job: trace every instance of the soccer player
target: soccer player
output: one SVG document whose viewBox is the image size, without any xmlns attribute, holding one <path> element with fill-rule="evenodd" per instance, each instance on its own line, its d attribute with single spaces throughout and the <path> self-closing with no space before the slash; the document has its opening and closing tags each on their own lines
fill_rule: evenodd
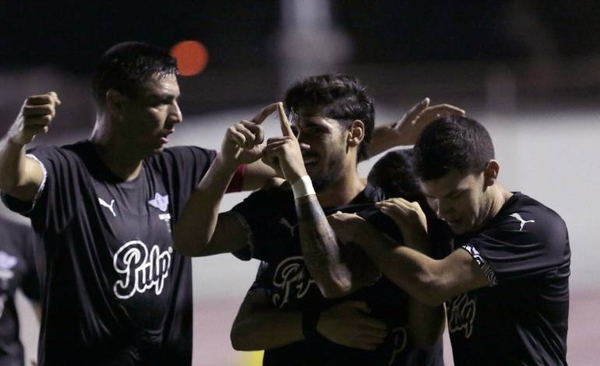
<svg viewBox="0 0 600 366">
<path fill-rule="evenodd" d="M 190 146 L 166 148 L 169 138 L 183 118 L 178 104 L 179 92 L 176 62 L 165 50 L 143 43 L 129 42 L 115 45 L 104 54 L 95 70 L 93 78 L 93 94 L 96 105 L 96 123 L 88 139 L 61 147 L 41 146 L 25 151 L 36 135 L 47 132 L 60 104 L 58 94 L 51 92 L 27 98 L 15 122 L 0 140 L 0 190 L 8 207 L 31 218 L 35 230 L 44 243 L 47 267 L 38 360 L 40 365 L 190 365 L 192 354 L 192 296 L 190 259 L 173 252 L 171 229 L 192 190 L 196 187 L 217 155 L 215 151 Z M 275 172 L 263 163 L 239 165 L 229 186 L 244 190 L 260 188 Z M 422 103 L 414 112 L 410 123 L 387 127 L 385 135 L 392 139 L 405 128 L 420 127 L 425 119 L 417 117 L 437 110 Z"/>
<path fill-rule="evenodd" d="M 567 227 L 561 217 L 551 209 L 523 193 L 506 189 L 498 181 L 500 163 L 495 159 L 492 139 L 484 126 L 475 120 L 459 116 L 452 116 L 434 121 L 425 128 L 415 146 L 415 167 L 422 188 L 431 207 L 454 234 L 446 257 L 436 260 L 406 247 L 401 247 L 356 215 L 336 214 L 330 221 L 341 241 L 359 245 L 384 274 L 412 296 L 433 306 L 445 303 L 455 365 L 567 365 L 566 354 L 569 301 L 570 249 Z M 425 230 L 423 211 L 418 204 L 397 198 L 379 203 L 378 207 L 398 224 L 404 233 Z"/>
<path fill-rule="evenodd" d="M 262 146 L 262 130 L 256 121 L 263 121 L 264 110 L 253 121 L 243 121 L 228 130 L 220 154 L 186 206 L 174 232 L 176 248 L 186 254 L 195 256 L 231 252 L 243 259 L 255 258 L 262 261 L 257 280 L 242 304 L 232 330 L 233 347 L 242 350 L 266 350 L 263 365 L 341 365 L 354 364 L 377 365 L 440 365 L 442 361 L 440 335 L 443 324 L 443 310 L 441 306 L 429 307 L 414 301 L 368 263 L 365 255 L 350 248 L 341 254 L 340 266 L 347 273 L 361 273 L 364 280 L 344 301 L 327 301 L 313 278 L 321 266 L 320 261 L 305 250 L 305 242 L 336 244 L 336 238 L 327 222 L 326 213 L 339 211 L 358 212 L 399 239 L 394 225 L 374 209 L 373 203 L 383 199 L 382 192 L 364 183 L 357 171 L 357 164 L 367 156 L 367 148 L 374 130 L 374 111 L 373 102 L 358 79 L 348 75 L 319 75 L 302 80 L 287 91 L 284 105 L 292 112 L 290 126 L 281 105 L 277 105 L 283 136 L 271 138 Z M 240 159 L 261 158 L 287 180 L 283 185 L 257 191 L 228 212 L 218 214 L 220 199 Z M 272 112 L 273 104 L 265 109 Z"/>
<path fill-rule="evenodd" d="M 129 42 L 115 45 L 103 55 L 93 75 L 93 93 L 97 109 L 96 122 L 89 139 L 61 147 L 39 146 L 26 153 L 26 146 L 39 134 L 47 132 L 60 102 L 57 93 L 51 92 L 27 98 L 15 122 L 0 141 L 0 189 L 8 207 L 31 218 L 33 228 L 44 242 L 47 266 L 38 360 L 40 366 L 61 365 L 190 365 L 192 354 L 192 296 L 190 259 L 175 252 L 172 246 L 171 227 L 189 196 L 215 158 L 217 152 L 195 147 L 164 148 L 183 117 L 178 102 L 179 94 L 176 61 L 164 50 L 144 43 Z M 238 178 L 234 185 L 257 189 L 273 172 L 269 167 L 248 166 L 241 185 Z"/>
</svg>

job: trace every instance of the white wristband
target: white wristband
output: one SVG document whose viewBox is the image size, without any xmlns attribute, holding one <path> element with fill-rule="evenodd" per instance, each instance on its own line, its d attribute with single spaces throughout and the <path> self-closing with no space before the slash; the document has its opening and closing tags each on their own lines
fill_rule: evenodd
<svg viewBox="0 0 600 366">
<path fill-rule="evenodd" d="M 311 179 L 308 175 L 304 175 L 294 183 L 292 185 L 292 189 L 294 196 L 294 198 L 298 198 L 316 194 L 316 193 L 313 187 Z"/>
</svg>

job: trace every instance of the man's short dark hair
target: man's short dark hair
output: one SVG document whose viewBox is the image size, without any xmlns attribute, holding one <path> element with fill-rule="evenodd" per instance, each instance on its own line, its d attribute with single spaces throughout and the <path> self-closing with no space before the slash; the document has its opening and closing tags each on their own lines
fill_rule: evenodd
<svg viewBox="0 0 600 366">
<path fill-rule="evenodd" d="M 422 132 L 414 148 L 415 170 L 420 179 L 424 181 L 441 178 L 451 171 L 456 170 L 462 174 L 478 173 L 484 170 L 489 160 L 494 159 L 494 148 L 490 135 L 483 125 L 473 119 L 462 116 L 453 115 L 437 119 L 427 126 Z"/>
<path fill-rule="evenodd" d="M 413 159 L 413 148 L 389 151 L 377 160 L 369 172 L 367 180 L 371 185 L 381 188 L 388 197 L 401 197 L 407 200 L 424 202 L 424 196 L 414 170 Z"/>
<path fill-rule="evenodd" d="M 441 221 L 437 219 L 436 214 L 429 205 L 417 177 L 414 167 L 414 149 L 408 148 L 389 151 L 376 162 L 371 169 L 368 175 L 368 183 L 375 187 L 380 188 L 388 198 L 400 197 L 412 202 L 418 202 L 426 216 L 429 234 L 431 242 L 435 243 L 446 240 L 447 231 Z M 440 248 L 437 244 L 431 248 L 435 258 L 439 258 Z"/>
<path fill-rule="evenodd" d="M 136 97 L 140 87 L 151 78 L 157 75 L 178 75 L 177 61 L 164 49 L 141 42 L 123 42 L 112 47 L 104 53 L 95 69 L 92 81 L 94 99 L 99 106 L 104 106 L 106 92 L 110 89 L 116 90 L 132 98 Z"/>
<path fill-rule="evenodd" d="M 365 136 L 358 149 L 358 162 L 368 158 L 367 147 L 372 138 L 375 114 L 373 100 L 366 92 L 366 87 L 354 76 L 343 74 L 329 74 L 309 77 L 295 84 L 285 94 L 285 108 L 297 111 L 301 108 L 316 106 L 324 106 L 323 113 L 325 117 L 331 118 L 339 121 L 342 126 L 347 128 L 353 120 L 361 120 L 365 126 Z"/>
</svg>

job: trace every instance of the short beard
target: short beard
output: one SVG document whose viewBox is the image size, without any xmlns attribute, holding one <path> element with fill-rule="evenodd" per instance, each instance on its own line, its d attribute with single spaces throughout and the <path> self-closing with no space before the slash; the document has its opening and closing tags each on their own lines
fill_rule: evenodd
<svg viewBox="0 0 600 366">
<path fill-rule="evenodd" d="M 343 169 L 343 165 L 341 163 L 334 168 L 330 170 L 326 173 L 314 178 L 311 176 L 312 183 L 316 193 L 319 193 L 329 188 L 333 182 L 335 182 L 339 177 Z"/>
</svg>

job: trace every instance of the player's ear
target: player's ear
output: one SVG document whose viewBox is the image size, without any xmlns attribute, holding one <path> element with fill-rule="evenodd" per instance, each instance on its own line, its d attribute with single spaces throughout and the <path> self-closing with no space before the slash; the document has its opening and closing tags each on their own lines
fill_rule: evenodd
<svg viewBox="0 0 600 366">
<path fill-rule="evenodd" d="M 348 135 L 347 140 L 348 146 L 356 147 L 363 141 L 365 134 L 365 127 L 364 123 L 360 120 L 354 120 L 348 128 Z"/>
<path fill-rule="evenodd" d="M 489 161 L 488 162 L 484 170 L 484 183 L 486 187 L 489 186 L 493 185 L 496 181 L 498 176 L 499 170 L 499 165 L 497 161 L 493 159 Z"/>
<path fill-rule="evenodd" d="M 110 114 L 114 116 L 118 116 L 122 115 L 123 107 L 128 98 L 122 93 L 116 90 L 111 88 L 106 93 L 106 107 Z"/>
</svg>

